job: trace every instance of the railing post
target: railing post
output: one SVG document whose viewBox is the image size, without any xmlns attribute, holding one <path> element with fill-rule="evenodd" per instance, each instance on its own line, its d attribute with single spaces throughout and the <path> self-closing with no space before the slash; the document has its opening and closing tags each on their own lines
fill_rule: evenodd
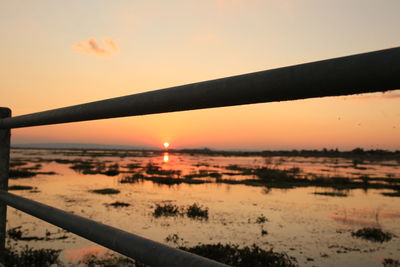
<svg viewBox="0 0 400 267">
<path fill-rule="evenodd" d="M 8 187 L 9 170 L 10 148 L 10 129 L 0 129 L 0 189 L 6 191 L 7 191 Z M 5 254 L 6 225 L 7 205 L 1 202 L 0 205 L 0 263 L 5 264 L 4 260 Z M 7 108 L 0 107 L 0 118 L 6 118 L 11 116 L 11 110 Z"/>
</svg>

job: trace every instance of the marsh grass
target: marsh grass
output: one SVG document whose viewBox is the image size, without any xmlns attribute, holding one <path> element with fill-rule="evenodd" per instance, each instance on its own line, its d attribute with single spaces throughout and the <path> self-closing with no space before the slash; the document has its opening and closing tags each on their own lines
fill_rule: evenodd
<svg viewBox="0 0 400 267">
<path fill-rule="evenodd" d="M 360 238 L 374 242 L 379 242 L 381 243 L 390 241 L 394 236 L 394 235 L 388 232 L 383 231 L 379 228 L 363 228 L 351 233 L 353 237 L 355 237 Z"/>
<path fill-rule="evenodd" d="M 338 197 L 348 197 L 348 194 L 341 192 L 315 192 L 312 194 L 325 196 Z"/>
<path fill-rule="evenodd" d="M 37 175 L 37 173 L 24 169 L 10 169 L 9 172 L 9 177 L 10 179 L 15 178 L 29 178 L 33 177 Z"/>
<path fill-rule="evenodd" d="M 400 197 L 400 191 L 397 191 L 393 192 L 382 192 L 381 194 L 388 197 Z"/>
<path fill-rule="evenodd" d="M 10 186 L 9 185 L 8 190 L 32 190 L 35 188 L 31 186 L 21 185 L 12 185 L 14 186 Z"/>
<path fill-rule="evenodd" d="M 153 212 L 153 216 L 157 218 L 163 216 L 177 216 L 182 214 L 182 213 L 179 207 L 175 205 L 171 204 L 156 204 L 156 206 Z"/>
<path fill-rule="evenodd" d="M 157 218 L 163 216 L 182 216 L 186 215 L 188 218 L 195 219 L 203 220 L 208 220 L 208 208 L 204 207 L 197 203 L 195 203 L 186 207 L 184 206 L 178 206 L 174 204 L 170 204 L 166 203 L 168 204 L 156 204 L 156 206 L 153 212 L 153 216 Z"/>
<path fill-rule="evenodd" d="M 120 192 L 120 190 L 109 188 L 103 188 L 105 189 L 100 189 L 90 190 L 88 191 L 92 193 L 103 194 L 119 194 Z"/>
<path fill-rule="evenodd" d="M 166 185 L 170 186 L 182 184 L 182 183 L 187 184 L 199 184 L 210 183 L 210 181 L 201 180 L 185 178 L 176 178 L 165 176 L 147 176 L 141 173 L 136 173 L 131 176 L 127 176 L 120 179 L 119 182 L 122 183 L 137 183 L 146 181 L 150 181 L 156 184 L 162 185 Z"/>
<path fill-rule="evenodd" d="M 95 267 L 144 267 L 148 266 L 132 259 L 119 255 L 110 252 L 103 255 L 89 254 L 86 255 L 78 262 L 79 266 Z"/>
<path fill-rule="evenodd" d="M 108 176 L 115 176 L 120 174 L 119 165 L 118 163 L 108 165 L 107 166 L 106 161 L 94 161 L 91 159 L 87 160 L 75 159 L 76 160 L 69 161 L 65 161 L 65 163 L 72 163 L 71 169 L 75 170 L 77 173 L 85 175 L 89 175 L 102 174 Z"/>
<path fill-rule="evenodd" d="M 178 247 L 181 249 L 202 256 L 212 259 L 231 266 L 243 267 L 252 266 L 270 266 L 291 267 L 298 266 L 296 259 L 284 253 L 274 252 L 273 249 L 267 250 L 262 249 L 254 244 L 249 247 L 247 246 L 239 249 L 239 245 L 229 244 L 224 245 L 220 243 L 216 244 L 203 244 L 192 247 Z"/>
<path fill-rule="evenodd" d="M 208 209 L 207 207 L 203 207 L 200 205 L 196 203 L 193 204 L 187 207 L 186 211 L 186 215 L 190 218 L 195 219 L 203 219 L 208 220 Z"/>
<path fill-rule="evenodd" d="M 160 166 L 155 164 L 151 162 L 149 162 L 145 167 L 144 169 L 146 173 L 151 175 L 170 176 L 174 176 L 179 177 L 181 173 L 181 170 L 165 170 L 160 167 Z"/>
<path fill-rule="evenodd" d="M 400 267 L 400 261 L 395 259 L 389 258 L 385 258 L 382 263 L 384 267 Z"/>
<path fill-rule="evenodd" d="M 257 224 L 262 224 L 269 221 L 262 213 L 259 217 L 258 216 L 255 222 Z"/>
<path fill-rule="evenodd" d="M 48 249 L 35 249 L 31 247 L 26 246 L 19 250 L 15 248 L 7 248 L 5 252 L 4 258 L 5 262 L 5 266 L 16 267 L 37 267 L 58 266 L 62 266 L 62 265 L 59 259 L 59 255 L 62 250 Z"/>
<path fill-rule="evenodd" d="M 18 227 L 11 228 L 7 230 L 7 234 L 8 238 L 9 238 L 16 241 L 39 241 L 44 240 L 48 241 L 55 240 L 60 240 L 67 239 L 68 237 L 65 233 L 61 235 L 57 235 L 59 234 L 59 232 L 55 233 L 52 233 L 46 230 L 45 235 L 41 237 L 39 236 L 31 236 L 27 235 L 27 233 L 29 234 L 27 229 L 23 230 L 22 231 L 22 226 L 18 226 Z M 56 234 L 55 238 L 54 236 L 52 237 L 53 234 Z"/>
<path fill-rule="evenodd" d="M 121 202 L 117 201 L 112 203 L 106 204 L 105 204 L 106 206 L 119 207 L 127 207 L 131 205 L 131 204 L 123 202 Z"/>
</svg>

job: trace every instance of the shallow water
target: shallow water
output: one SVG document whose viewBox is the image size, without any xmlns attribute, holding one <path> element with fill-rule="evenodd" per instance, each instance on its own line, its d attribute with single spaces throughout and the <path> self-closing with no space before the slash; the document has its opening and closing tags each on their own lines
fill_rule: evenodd
<svg viewBox="0 0 400 267">
<path fill-rule="evenodd" d="M 276 252 L 284 252 L 296 258 L 300 266 L 382 266 L 381 262 L 385 258 L 399 258 L 400 252 L 400 198 L 383 196 L 381 192 L 391 192 L 391 190 L 364 190 L 358 189 L 346 191 L 348 197 L 336 197 L 313 194 L 317 192 L 334 192 L 333 189 L 309 187 L 282 189 L 216 183 L 167 185 L 161 185 L 148 181 L 133 183 L 119 183 L 122 177 L 130 174 L 121 174 L 111 177 L 100 174 L 90 175 L 80 174 L 70 168 L 71 164 L 46 163 L 41 161 L 43 171 L 56 171 L 58 175 L 39 175 L 33 178 L 11 179 L 9 185 L 29 185 L 37 188 L 37 191 L 14 191 L 14 193 L 160 242 L 166 243 L 166 237 L 176 233 L 180 238 L 178 245 L 192 246 L 201 243 L 206 244 L 227 243 L 251 246 L 254 243 L 265 249 L 273 247 Z M 120 167 L 132 162 L 144 166 L 150 162 L 160 166 L 166 170 L 181 170 L 184 175 L 204 170 L 223 173 L 227 171 L 226 167 L 233 164 L 248 167 L 272 166 L 283 169 L 298 167 L 305 173 L 355 177 L 361 175 L 372 177 L 400 177 L 400 170 L 398 162 L 368 162 L 354 166 L 351 160 L 339 158 L 264 157 L 232 157 L 155 153 L 147 155 L 132 156 L 112 155 L 105 157 L 88 157 L 75 152 L 57 151 L 13 150 L 12 159 L 77 159 L 92 159 L 110 164 L 118 163 Z M 102 253 L 105 249 L 93 243 L 67 232 L 68 239 L 45 241 L 18 241 L 19 245 L 28 245 L 38 248 L 52 248 L 63 249 L 62 258 L 67 265 L 75 263 L 84 255 L 90 253 Z M 55 237 L 63 235 L 58 228 L 9 207 L 7 228 L 20 226 L 26 230 L 25 235 L 44 236 L 47 229 Z M 194 220 L 184 216 L 155 218 L 152 214 L 156 204 L 160 203 L 171 203 L 181 207 L 197 203 L 209 209 L 209 220 Z M 351 237 L 351 232 L 364 227 L 379 227 L 398 236 L 387 243 L 375 243 Z M 88 191 L 103 188 L 112 188 L 120 190 L 120 194 L 110 195 L 95 194 Z M 132 204 L 127 207 L 114 207 L 105 205 L 117 201 Z M 269 220 L 261 225 L 255 222 L 262 214 Z M 234 176 L 234 179 L 244 179 L 247 177 Z M 266 230 L 268 234 L 262 235 L 261 230 Z"/>
</svg>

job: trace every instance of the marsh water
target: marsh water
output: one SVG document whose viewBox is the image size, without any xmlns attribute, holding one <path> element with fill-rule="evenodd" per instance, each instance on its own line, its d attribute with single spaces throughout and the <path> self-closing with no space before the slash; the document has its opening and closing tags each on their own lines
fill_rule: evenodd
<svg viewBox="0 0 400 267">
<path fill-rule="evenodd" d="M 17 190 L 12 192 L 27 198 L 173 246 L 193 246 L 199 244 L 237 244 L 244 247 L 255 244 L 264 249 L 284 253 L 295 258 L 300 266 L 381 266 L 384 258 L 400 259 L 400 198 L 394 189 L 400 181 L 400 161 L 388 160 L 356 162 L 352 159 L 340 157 L 250 156 L 228 156 L 167 152 L 86 151 L 72 150 L 35 150 L 13 149 L 10 161 L 20 168 L 36 167 L 38 174 L 32 177 L 10 179 L 10 186 L 20 185 L 33 187 L 26 190 Z M 37 237 L 30 240 L 18 240 L 16 244 L 42 248 L 62 249 L 61 258 L 65 265 L 76 265 L 83 256 L 90 254 L 102 255 L 107 249 L 67 232 L 15 209 L 9 207 L 7 229 L 19 227 L 24 236 Z M 360 177 L 369 177 L 371 185 L 382 182 L 382 187 L 370 186 L 321 186 L 312 183 L 277 186 L 265 185 L 247 181 L 255 177 L 249 170 L 264 167 L 276 170 L 293 170 L 305 176 L 346 177 L 353 179 Z M 208 218 L 191 218 L 185 215 L 169 216 L 153 216 L 156 205 L 171 204 L 183 209 L 195 203 L 208 211 Z M 365 227 L 377 227 L 394 235 L 389 242 L 373 242 L 352 236 L 352 232 Z M 117 194 L 97 194 L 91 191 L 104 188 L 118 189 Z M 162 182 L 164 178 L 176 179 L 183 182 Z M 128 179 L 144 173 L 148 174 L 140 179 Z M 117 202 L 128 204 L 119 206 L 109 205 Z"/>
</svg>

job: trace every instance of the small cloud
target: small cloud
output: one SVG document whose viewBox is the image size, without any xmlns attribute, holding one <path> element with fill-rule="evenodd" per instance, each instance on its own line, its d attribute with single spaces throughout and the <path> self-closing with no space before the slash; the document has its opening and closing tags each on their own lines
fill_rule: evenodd
<svg viewBox="0 0 400 267">
<path fill-rule="evenodd" d="M 95 38 L 91 38 L 85 41 L 79 42 L 78 42 L 73 45 L 74 50 L 75 50 L 82 53 L 98 55 L 101 56 L 106 55 L 110 55 L 115 53 L 118 52 L 118 48 L 114 40 L 108 38 L 104 38 L 103 41 L 104 46 L 102 48 L 102 46 Z"/>
</svg>

